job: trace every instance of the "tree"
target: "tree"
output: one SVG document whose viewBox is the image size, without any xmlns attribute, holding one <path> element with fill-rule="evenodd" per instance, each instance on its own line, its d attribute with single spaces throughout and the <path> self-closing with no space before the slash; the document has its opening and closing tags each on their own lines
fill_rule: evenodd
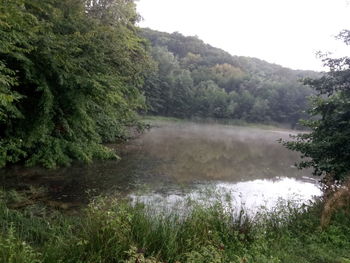
<svg viewBox="0 0 350 263">
<path fill-rule="evenodd" d="M 143 40 L 138 36 L 135 24 L 137 17 L 135 5 L 131 0 L 78 1 L 74 0 L 0 0 L 0 167 L 20 161 L 30 165 L 39 165 L 50 167 L 69 164 L 74 160 L 89 162 L 94 158 L 107 158 L 115 156 L 113 152 L 102 145 L 102 142 L 111 141 L 123 136 L 127 125 L 134 122 L 136 110 L 143 106 L 142 96 L 139 89 L 142 85 L 147 66 L 148 57 L 145 50 Z"/>
<path fill-rule="evenodd" d="M 220 87 L 225 89 L 225 91 L 229 92 L 234 90 L 238 91 L 240 84 L 244 79 L 245 75 L 243 71 L 239 68 L 238 68 L 226 63 L 222 64 L 218 64 L 211 68 L 210 71 L 211 69 L 213 75 L 213 79 L 217 82 Z"/>
<path fill-rule="evenodd" d="M 226 111 L 226 106 L 227 102 L 226 101 L 228 96 L 226 92 L 222 89 L 213 81 L 209 80 L 210 81 L 203 81 L 198 84 L 195 88 L 194 99 L 194 110 L 195 114 L 199 116 L 210 117 L 223 118 Z"/>
<path fill-rule="evenodd" d="M 13 64 L 26 61 L 26 54 L 27 54 L 34 49 L 33 41 L 38 28 L 38 22 L 36 18 L 29 13 L 23 12 L 24 6 L 24 1 L 15 0 L 13 1 L 0 0 L 1 23 L 0 28 L 0 108 L 0 124 L 22 116 L 16 104 L 23 96 L 13 88 L 19 85 L 16 75 L 16 68 L 8 64 Z"/>
<path fill-rule="evenodd" d="M 193 96 L 192 92 L 193 82 L 190 72 L 188 70 L 181 69 L 175 70 L 169 79 L 170 83 L 170 93 L 167 110 L 167 115 L 172 115 L 176 117 L 186 117 L 191 116 L 192 112 L 191 111 L 191 104 L 193 100 Z"/>
<path fill-rule="evenodd" d="M 150 41 L 152 48 L 152 56 L 158 66 L 158 70 L 153 74 L 147 77 L 143 89 L 148 107 L 150 113 L 164 115 L 182 117 L 196 116 L 200 117 L 237 118 L 257 122 L 280 122 L 294 126 L 307 108 L 307 96 L 312 94 L 312 89 L 303 85 L 298 80 L 306 76 L 316 76 L 316 72 L 292 70 L 257 59 L 253 58 L 233 56 L 222 50 L 212 47 L 196 37 L 186 37 L 178 33 L 170 34 L 149 29 L 142 29 L 141 34 Z M 190 81 L 174 81 L 180 71 L 188 72 L 180 78 L 192 78 L 193 86 Z M 214 83 L 217 89 L 203 89 L 204 86 L 213 86 Z M 185 76 L 189 72 L 191 76 Z"/>
<path fill-rule="evenodd" d="M 307 79 L 306 83 L 315 89 L 318 95 L 313 98 L 312 108 L 308 111 L 315 118 L 312 120 L 304 121 L 303 124 L 311 130 L 311 132 L 300 134 L 294 137 L 295 141 L 284 142 L 284 145 L 289 149 L 297 151 L 301 153 L 304 160 L 297 165 L 301 168 L 310 167 L 314 168 L 314 173 L 319 175 L 324 174 L 328 174 L 335 180 L 343 179 L 350 176 L 350 78 L 350 57 L 344 57 L 336 59 L 326 57 L 323 61 L 331 70 L 319 79 Z M 339 37 L 348 45 L 350 44 L 350 31 L 346 30 L 340 33 Z"/>
</svg>

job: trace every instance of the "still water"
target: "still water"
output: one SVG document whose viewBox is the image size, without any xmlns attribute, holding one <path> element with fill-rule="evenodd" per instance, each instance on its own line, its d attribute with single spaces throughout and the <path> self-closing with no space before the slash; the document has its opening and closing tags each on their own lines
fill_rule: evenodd
<svg viewBox="0 0 350 263">
<path fill-rule="evenodd" d="M 309 201 L 314 197 L 321 195 L 320 185 L 317 178 L 313 177 L 310 170 L 299 171 L 294 165 L 298 158 L 298 154 L 287 150 L 277 142 L 278 138 L 287 139 L 293 131 L 212 124 L 178 123 L 167 123 L 163 122 L 129 146 L 133 151 L 159 162 L 150 168 L 146 164 L 144 169 L 150 171 L 149 175 L 155 179 L 151 184 L 141 184 L 146 187 L 138 192 L 134 192 L 128 195 L 135 201 L 140 201 L 151 205 L 161 206 L 171 210 L 182 209 L 187 199 L 202 200 L 207 200 L 208 196 L 221 196 L 224 202 L 229 196 L 229 202 L 238 210 L 242 207 L 254 213 L 260 209 L 273 209 L 277 204 L 289 201 L 300 205 Z"/>
<path fill-rule="evenodd" d="M 118 161 L 107 161 L 99 162 L 89 165 L 78 165 L 49 172 L 41 169 L 35 169 L 19 171 L 19 174 L 28 173 L 25 177 L 27 181 L 31 181 L 48 188 L 52 197 L 62 201 L 77 202 L 87 202 L 90 197 L 101 193 L 107 195 L 117 194 L 135 201 L 143 202 L 155 207 L 164 207 L 171 210 L 181 208 L 185 199 L 200 199 L 204 196 L 208 198 L 208 192 L 225 198 L 229 197 L 230 203 L 237 207 L 245 207 L 252 211 L 257 211 L 260 207 L 271 208 L 282 200 L 289 200 L 301 204 L 321 194 L 317 178 L 311 177 L 311 171 L 307 170 L 301 171 L 295 168 L 294 164 L 298 159 L 298 155 L 285 149 L 276 141 L 280 138 L 287 139 L 292 131 L 275 129 L 267 129 L 215 124 L 204 124 L 188 122 L 173 122 L 159 121 L 154 122 L 151 129 L 136 139 L 121 146 L 109 145 L 117 148 L 122 159 Z M 22 183 L 24 178 L 18 178 L 17 185 Z"/>
</svg>

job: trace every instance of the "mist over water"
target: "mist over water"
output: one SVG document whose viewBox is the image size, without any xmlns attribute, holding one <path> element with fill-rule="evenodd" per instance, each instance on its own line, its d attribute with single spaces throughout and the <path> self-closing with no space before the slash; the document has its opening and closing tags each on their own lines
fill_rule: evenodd
<svg viewBox="0 0 350 263">
<path fill-rule="evenodd" d="M 298 159 L 298 155 L 285 149 L 276 141 L 280 138 L 287 139 L 289 134 L 287 131 L 281 131 L 267 130 L 255 128 L 232 126 L 185 123 L 179 124 L 167 123 L 157 128 L 153 128 L 150 132 L 146 134 L 132 144 L 132 147 L 139 147 L 139 150 L 151 157 L 162 161 L 156 168 L 157 174 L 169 176 L 180 183 L 185 182 L 190 182 L 196 180 L 223 180 L 233 182 L 257 179 L 273 178 L 277 176 L 305 176 L 310 175 L 310 171 L 299 171 L 295 169 L 294 164 Z"/>
<path fill-rule="evenodd" d="M 159 181 L 146 191 L 134 192 L 129 195 L 132 199 L 154 205 L 164 206 L 170 209 L 174 209 L 187 199 L 205 199 L 207 194 L 202 194 L 205 189 L 209 189 L 216 194 L 229 195 L 231 198 L 230 202 L 237 208 L 242 206 L 255 211 L 261 207 L 271 208 L 282 200 L 288 200 L 301 204 L 321 194 L 318 184 L 317 178 L 312 177 L 310 170 L 299 170 L 293 165 L 299 160 L 297 154 L 286 149 L 276 141 L 280 138 L 288 139 L 291 131 L 266 129 L 225 125 L 211 124 L 179 123 L 163 122 L 133 143 L 129 147 L 140 154 L 145 154 L 151 159 L 159 160 L 158 164 L 150 168 Z"/>
<path fill-rule="evenodd" d="M 318 183 L 318 178 L 311 177 L 311 170 L 299 170 L 293 165 L 298 159 L 298 154 L 290 151 L 277 142 L 278 138 L 288 139 L 291 131 L 285 130 L 187 122 L 152 121 L 152 128 L 137 138 L 122 145 L 110 145 L 118 150 L 122 160 L 98 161 L 90 165 L 82 164 L 76 164 L 72 166 L 51 171 L 43 169 L 29 169 L 23 168 L 5 171 L 0 171 L 5 176 L 12 178 L 9 182 L 18 187 L 25 183 L 35 184 L 48 188 L 51 198 L 64 202 L 85 203 L 89 202 L 90 198 L 97 195 L 116 195 L 136 201 L 147 203 L 154 207 L 162 207 L 168 209 L 184 209 L 186 199 L 204 199 L 208 197 L 208 191 L 220 198 L 230 196 L 230 204 L 238 208 L 243 206 L 254 212 L 261 206 L 271 208 L 280 200 L 292 200 L 298 204 L 309 201 L 313 196 L 321 195 Z M 26 175 L 16 179 L 13 174 Z"/>
</svg>

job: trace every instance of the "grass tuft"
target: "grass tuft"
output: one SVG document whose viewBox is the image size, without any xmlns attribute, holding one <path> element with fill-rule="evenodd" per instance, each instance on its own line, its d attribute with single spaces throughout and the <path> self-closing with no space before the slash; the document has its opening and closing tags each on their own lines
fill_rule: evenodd
<svg viewBox="0 0 350 263">
<path fill-rule="evenodd" d="M 57 262 L 73 263 L 92 262 L 106 263 L 119 262 L 132 263 L 136 262 L 158 263 L 163 262 L 174 263 L 232 262 L 236 263 L 259 262 L 284 262 L 288 263 L 303 262 L 317 263 L 324 262 L 345 263 L 350 261 L 350 217 L 346 210 L 338 210 L 333 213 L 332 219 L 324 229 L 319 226 L 323 203 L 319 201 L 308 207 L 297 208 L 287 204 L 282 205 L 272 213 L 261 213 L 254 219 L 227 208 L 220 200 L 214 201 L 209 206 L 193 201 L 186 217 L 174 213 L 156 213 L 146 205 L 139 203 L 132 205 L 126 201 L 109 198 L 98 198 L 77 216 L 70 216 L 55 212 L 48 213 L 43 206 L 40 215 L 36 206 L 18 210 L 9 209 L 2 201 L 0 205 L 0 262 L 13 263 L 38 262 L 42 263 Z"/>
</svg>

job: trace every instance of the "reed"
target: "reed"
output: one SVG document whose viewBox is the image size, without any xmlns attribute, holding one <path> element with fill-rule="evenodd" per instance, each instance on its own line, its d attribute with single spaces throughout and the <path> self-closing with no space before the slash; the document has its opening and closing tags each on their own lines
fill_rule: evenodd
<svg viewBox="0 0 350 263">
<path fill-rule="evenodd" d="M 215 201 L 210 196 L 210 205 L 189 201 L 190 208 L 185 216 L 170 212 L 158 212 L 146 205 L 139 203 L 132 205 L 126 201 L 110 198 L 99 198 L 90 203 L 88 207 L 75 216 L 46 210 L 47 208 L 36 205 L 20 210 L 9 209 L 2 201 L 0 212 L 0 261 L 6 263 L 25 263 L 62 262 L 66 263 L 98 262 L 102 263 L 117 262 L 133 263 L 138 262 L 156 263 L 161 262 L 262 262 L 330 262 L 347 263 L 350 258 L 350 220 L 346 210 L 335 211 L 329 225 L 323 229 L 319 226 L 323 203 L 318 201 L 309 206 L 299 208 L 283 203 L 273 212 L 261 212 L 254 218 L 247 217 L 244 211 L 238 212 L 228 208 L 219 199 Z"/>
</svg>

